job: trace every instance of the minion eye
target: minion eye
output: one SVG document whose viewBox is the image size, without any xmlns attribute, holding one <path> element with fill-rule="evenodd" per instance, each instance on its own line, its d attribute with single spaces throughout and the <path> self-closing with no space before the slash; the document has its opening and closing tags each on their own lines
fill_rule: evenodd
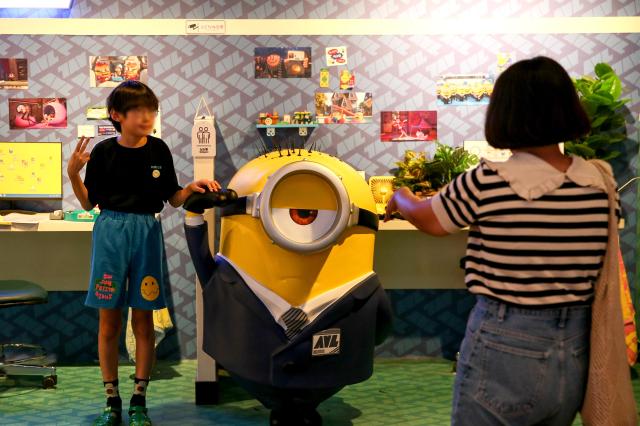
<svg viewBox="0 0 640 426">
<path fill-rule="evenodd" d="M 318 215 L 318 210 L 302 209 L 289 209 L 289 213 L 290 217 L 296 224 L 301 225 L 309 225 L 314 222 Z"/>
<path fill-rule="evenodd" d="M 271 208 L 271 215 L 274 224 L 280 234 L 292 241 L 299 243 L 311 243 L 325 236 L 331 229 L 336 219 L 337 211 L 333 210 L 317 209 L 287 208 Z"/>
</svg>

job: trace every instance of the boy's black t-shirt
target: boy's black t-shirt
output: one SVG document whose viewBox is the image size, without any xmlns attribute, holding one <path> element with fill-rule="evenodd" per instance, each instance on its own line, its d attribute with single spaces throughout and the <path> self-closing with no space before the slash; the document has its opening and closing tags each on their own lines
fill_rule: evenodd
<svg viewBox="0 0 640 426">
<path fill-rule="evenodd" d="M 146 144 L 138 148 L 128 148 L 119 144 L 116 137 L 103 140 L 93 148 L 87 166 L 84 183 L 88 191 L 88 198 L 93 205 L 97 204 L 102 209 L 133 213 L 156 213 L 161 211 L 165 202 L 177 191 L 182 189 L 177 180 L 171 153 L 165 141 L 148 135 Z"/>
</svg>

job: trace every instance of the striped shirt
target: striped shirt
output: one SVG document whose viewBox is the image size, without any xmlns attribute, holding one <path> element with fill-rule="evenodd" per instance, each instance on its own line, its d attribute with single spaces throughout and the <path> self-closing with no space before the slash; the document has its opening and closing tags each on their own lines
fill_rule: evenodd
<svg viewBox="0 0 640 426">
<path fill-rule="evenodd" d="M 574 157 L 571 166 L 564 174 L 532 154 L 517 152 L 505 163 L 496 163 L 485 160 L 476 168 L 460 175 L 432 199 L 432 208 L 442 227 L 450 233 L 469 226 L 468 244 L 464 262 L 466 284 L 472 293 L 493 297 L 508 303 L 529 306 L 551 306 L 588 303 L 593 295 L 593 287 L 602 266 L 608 235 L 608 199 L 605 185 L 598 170 L 582 158 Z"/>
</svg>

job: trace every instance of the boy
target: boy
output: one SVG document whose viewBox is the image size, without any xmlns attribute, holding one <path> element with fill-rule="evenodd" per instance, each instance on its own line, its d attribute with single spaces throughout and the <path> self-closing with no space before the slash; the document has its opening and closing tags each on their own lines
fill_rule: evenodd
<svg viewBox="0 0 640 426">
<path fill-rule="evenodd" d="M 107 400 L 103 414 L 96 419 L 94 425 L 116 425 L 122 422 L 122 403 L 118 389 L 118 349 L 122 318 L 122 307 L 128 304 L 132 309 L 132 326 L 136 342 L 136 362 L 134 392 L 130 401 L 129 425 L 150 426 L 145 397 L 154 355 L 154 335 L 152 311 L 165 307 L 162 267 L 164 248 L 161 225 L 155 219 L 154 214 L 160 212 L 166 200 L 174 207 L 180 207 L 189 195 L 195 192 L 217 191 L 220 187 L 216 181 L 200 180 L 190 183 L 185 189 L 178 185 L 170 149 L 161 139 L 150 136 L 158 109 L 158 98 L 144 83 L 127 80 L 114 89 L 107 99 L 107 104 L 110 120 L 120 135 L 97 143 L 90 155 L 86 150 L 90 138 L 81 138 L 68 163 L 68 173 L 74 192 L 82 207 L 88 211 L 98 204 L 102 211 L 94 226 L 92 249 L 91 276 L 85 305 L 99 309 L 98 353 Z M 87 167 L 84 183 L 79 174 L 86 163 Z M 128 287 L 125 291 L 124 283 L 128 278 Z"/>
</svg>

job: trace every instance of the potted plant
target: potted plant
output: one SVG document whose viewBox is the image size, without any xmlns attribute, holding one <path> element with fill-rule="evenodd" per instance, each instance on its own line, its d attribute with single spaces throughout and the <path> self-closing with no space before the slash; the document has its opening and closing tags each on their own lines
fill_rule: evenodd
<svg viewBox="0 0 640 426">
<path fill-rule="evenodd" d="M 585 76 L 574 80 L 574 84 L 579 95 L 582 104 L 591 122 L 591 131 L 583 137 L 570 141 L 565 142 L 565 152 L 589 159 L 594 158 L 609 160 L 619 156 L 621 152 L 614 149 L 613 145 L 623 142 L 627 137 L 623 107 L 630 99 L 620 99 L 622 91 L 622 86 L 619 78 L 611 67 L 605 63 L 598 63 L 594 70 L 597 77 Z"/>
<path fill-rule="evenodd" d="M 395 188 L 406 186 L 418 196 L 431 196 L 462 173 L 478 163 L 479 158 L 460 147 L 454 148 L 436 142 L 437 147 L 432 159 L 428 158 L 424 152 L 417 152 L 410 150 L 405 151 L 404 160 L 396 163 L 397 168 L 392 170 L 394 177 L 393 184 Z"/>
</svg>

